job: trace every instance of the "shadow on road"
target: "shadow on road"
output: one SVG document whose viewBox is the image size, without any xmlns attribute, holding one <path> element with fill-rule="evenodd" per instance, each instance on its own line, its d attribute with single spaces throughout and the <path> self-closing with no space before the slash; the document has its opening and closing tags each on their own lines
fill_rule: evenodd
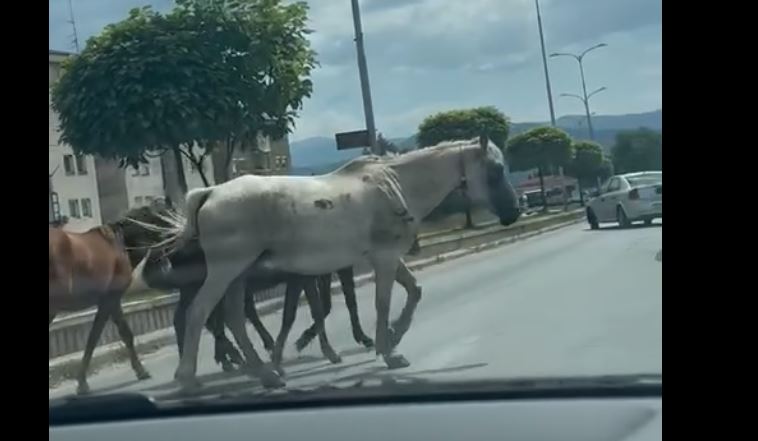
<svg viewBox="0 0 758 441">
<path fill-rule="evenodd" d="M 447 374 L 485 367 L 488 363 L 477 363 L 443 368 L 414 371 L 410 368 L 399 370 L 388 370 L 384 364 L 371 358 L 350 363 L 320 365 L 290 373 L 284 378 L 288 383 L 337 373 L 337 377 L 324 381 L 318 381 L 311 385 L 291 387 L 273 391 L 264 389 L 257 378 L 250 377 L 240 372 L 204 375 L 197 378 L 206 385 L 202 389 L 187 395 L 177 390 L 176 382 L 171 382 L 160 386 L 163 390 L 170 389 L 168 393 L 153 395 L 160 400 L 236 397 L 253 394 L 257 395 L 298 393 L 321 389 L 343 389 L 366 386 L 400 386 L 429 383 L 435 381 L 434 374 Z M 214 381 L 210 378 L 223 379 L 239 378 L 235 381 L 225 381 L 221 384 L 207 384 Z M 358 372 L 340 376 L 340 372 L 357 368 L 363 368 Z M 156 390 L 156 387 L 147 390 Z"/>
</svg>

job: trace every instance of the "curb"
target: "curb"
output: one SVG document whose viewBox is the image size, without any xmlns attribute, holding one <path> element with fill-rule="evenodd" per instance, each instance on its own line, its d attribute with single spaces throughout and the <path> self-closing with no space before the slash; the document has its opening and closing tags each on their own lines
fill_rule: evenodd
<svg viewBox="0 0 758 441">
<path fill-rule="evenodd" d="M 584 221 L 583 211 L 576 211 L 540 219 L 522 226 L 519 232 L 500 227 L 491 230 L 485 226 L 479 230 L 467 230 L 435 245 L 458 242 L 477 237 L 501 233 L 503 237 L 476 245 L 463 247 L 425 258 L 409 261 L 407 266 L 412 270 L 419 270 L 438 264 L 502 246 L 563 228 Z M 76 352 L 49 360 L 49 390 L 57 387 L 62 381 L 76 379 L 81 361 L 82 352 Z M 96 347 L 90 365 L 89 376 L 107 366 L 128 360 L 128 352 L 121 341 Z M 166 346 L 176 344 L 176 339 L 172 328 L 165 328 L 135 337 L 135 347 L 140 357 L 152 353 Z M 282 309 L 284 301 L 281 297 L 258 303 L 258 312 L 260 316 L 268 315 Z M 356 276 L 355 281 L 356 289 L 374 281 L 373 272 Z M 331 295 L 342 294 L 340 282 L 332 282 Z M 300 304 L 305 303 L 305 298 L 301 297 Z"/>
</svg>

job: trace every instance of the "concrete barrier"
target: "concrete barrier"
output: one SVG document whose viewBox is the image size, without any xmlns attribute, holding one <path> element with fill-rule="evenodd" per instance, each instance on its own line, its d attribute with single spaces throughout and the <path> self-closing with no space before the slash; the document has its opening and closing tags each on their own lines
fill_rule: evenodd
<svg viewBox="0 0 758 441">
<path fill-rule="evenodd" d="M 414 256 L 408 256 L 407 261 L 412 269 L 416 269 L 445 260 L 443 256 L 459 249 L 459 256 L 522 238 L 527 234 L 551 227 L 577 221 L 583 217 L 583 210 L 575 210 L 570 212 L 524 220 L 510 227 L 503 227 L 496 223 L 481 225 L 472 230 L 457 229 L 422 235 L 420 237 L 421 252 Z M 174 293 L 147 300 L 125 303 L 123 307 L 126 319 L 136 337 L 172 327 L 173 315 L 179 294 Z M 49 328 L 49 360 L 82 351 L 94 317 L 94 309 L 56 319 Z M 281 309 L 285 286 L 279 286 L 256 294 L 256 301 L 262 303 L 259 309 L 260 314 L 266 314 Z M 116 329 L 109 321 L 97 346 L 108 345 L 121 340 Z M 365 263 L 356 265 L 356 285 L 360 286 L 373 280 L 369 266 Z M 332 283 L 332 293 L 342 292 L 339 283 Z"/>
</svg>

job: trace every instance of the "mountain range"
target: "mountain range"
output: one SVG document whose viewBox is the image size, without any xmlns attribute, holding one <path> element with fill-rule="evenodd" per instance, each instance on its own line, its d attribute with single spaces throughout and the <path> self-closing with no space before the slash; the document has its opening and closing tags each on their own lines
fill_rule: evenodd
<svg viewBox="0 0 758 441">
<path fill-rule="evenodd" d="M 292 163 L 291 174 L 299 175 L 321 174 L 332 170 L 347 161 L 362 154 L 362 149 L 337 150 L 334 137 L 319 136 L 305 139 L 291 143 L 290 148 Z M 644 127 L 660 131 L 662 130 L 662 109 L 649 112 L 618 115 L 593 115 L 592 120 L 596 140 L 608 153 L 614 142 L 616 134 L 623 130 L 630 130 Z M 589 135 L 586 126 L 586 117 L 582 115 L 567 115 L 556 119 L 556 126 L 564 130 L 574 139 L 588 139 Z M 511 124 L 510 137 L 534 127 L 548 125 L 548 122 L 525 122 Z M 415 135 L 404 137 L 398 137 L 389 139 L 402 150 L 409 150 L 416 147 Z"/>
</svg>

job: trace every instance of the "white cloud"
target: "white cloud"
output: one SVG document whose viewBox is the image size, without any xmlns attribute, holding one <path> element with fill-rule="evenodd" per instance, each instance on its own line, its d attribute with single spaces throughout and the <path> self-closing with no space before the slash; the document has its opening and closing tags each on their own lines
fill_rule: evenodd
<svg viewBox="0 0 758 441">
<path fill-rule="evenodd" d="M 547 107 L 534 4 L 534 0 L 363 0 L 361 4 L 366 51 L 378 129 L 390 137 L 410 134 L 427 113 L 451 108 L 493 104 L 517 121 L 547 119 Z M 661 106 L 661 0 L 540 0 L 548 51 L 579 51 L 600 41 L 610 45 L 594 54 L 586 61 L 588 87 L 608 86 L 608 91 L 593 98 L 593 111 L 619 113 L 650 110 Z M 313 72 L 314 94 L 306 103 L 294 133 L 293 140 L 315 135 L 331 136 L 336 132 L 363 127 L 363 116 L 350 4 L 347 0 L 310 0 L 309 25 L 315 32 L 309 37 L 322 65 Z M 131 7 L 152 3 L 159 11 L 169 7 L 171 0 L 73 0 L 81 41 L 100 30 L 105 24 L 123 18 Z M 66 40 L 70 33 L 64 1 L 50 0 L 50 48 L 71 49 Z M 554 94 L 578 91 L 577 63 L 557 59 L 549 61 Z M 580 111 L 580 104 L 555 98 L 558 115 Z"/>
</svg>

